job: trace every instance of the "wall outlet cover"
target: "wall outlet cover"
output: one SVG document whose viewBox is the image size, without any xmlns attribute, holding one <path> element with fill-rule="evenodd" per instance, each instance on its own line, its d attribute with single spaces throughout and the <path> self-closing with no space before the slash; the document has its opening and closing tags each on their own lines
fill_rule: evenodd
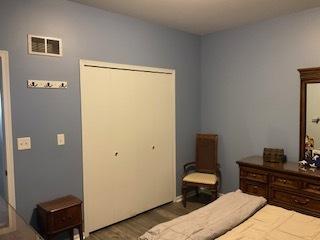
<svg viewBox="0 0 320 240">
<path fill-rule="evenodd" d="M 31 149 L 31 138 L 29 137 L 24 137 L 20 138 L 17 138 L 17 144 L 18 150 L 27 150 Z"/>
</svg>

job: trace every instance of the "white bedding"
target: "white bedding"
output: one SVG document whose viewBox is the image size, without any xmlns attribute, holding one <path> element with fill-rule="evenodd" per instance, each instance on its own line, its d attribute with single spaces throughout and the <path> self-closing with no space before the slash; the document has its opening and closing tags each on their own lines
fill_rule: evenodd
<svg viewBox="0 0 320 240">
<path fill-rule="evenodd" d="M 267 205 L 247 220 L 238 226 L 217 239 L 220 240 L 320 240 L 320 219 L 315 217 L 310 216 L 291 211 L 275 206 Z"/>
<path fill-rule="evenodd" d="M 220 236 L 241 223 L 252 215 L 258 210 L 266 204 L 266 200 L 262 197 L 258 197 L 245 194 L 238 190 L 239 191 L 229 193 L 224 195 L 215 201 L 189 214 L 180 217 L 168 222 L 160 224 L 151 229 L 138 239 L 142 240 L 205 240 L 214 239 Z"/>
</svg>

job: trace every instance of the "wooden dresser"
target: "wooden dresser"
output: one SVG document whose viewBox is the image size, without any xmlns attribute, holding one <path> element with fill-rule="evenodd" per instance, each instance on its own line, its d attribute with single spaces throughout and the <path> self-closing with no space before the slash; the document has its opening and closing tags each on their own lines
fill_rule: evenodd
<svg viewBox="0 0 320 240">
<path fill-rule="evenodd" d="M 265 197 L 268 201 L 268 203 L 314 216 L 320 217 L 320 170 L 314 169 L 301 169 L 298 164 L 298 162 L 276 163 L 264 163 L 262 157 L 258 156 L 253 156 L 241 160 L 237 162 L 240 170 L 240 188 L 243 192 L 254 195 Z"/>
</svg>

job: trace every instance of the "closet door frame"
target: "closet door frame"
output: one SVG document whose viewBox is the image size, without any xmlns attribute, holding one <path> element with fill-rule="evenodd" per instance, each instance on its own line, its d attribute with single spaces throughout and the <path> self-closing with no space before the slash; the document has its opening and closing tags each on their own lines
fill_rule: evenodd
<svg viewBox="0 0 320 240">
<path fill-rule="evenodd" d="M 8 206 L 8 226 L 0 228 L 0 235 L 11 232 L 16 230 L 16 222 L 14 209 L 16 208 L 15 184 L 14 169 L 13 145 L 12 122 L 11 104 L 10 83 L 9 59 L 9 55 L 8 51 L 0 50 L 0 54 L 2 69 L 2 74 L 3 96 L 3 106 L 4 122 L 5 134 L 4 138 L 5 142 L 6 157 L 5 162 L 6 160 L 7 182 L 7 195 L 8 199 L 7 200 L 11 207 Z"/>
<path fill-rule="evenodd" d="M 83 91 L 82 87 L 84 79 L 84 72 L 87 67 L 96 67 L 114 69 L 119 69 L 123 70 L 136 71 L 160 73 L 167 74 L 172 76 L 172 82 L 173 110 L 172 117 L 173 125 L 172 140 L 174 144 L 173 149 L 172 163 L 173 165 L 172 170 L 173 168 L 172 176 L 173 180 L 172 185 L 173 192 L 172 197 L 172 202 L 176 201 L 176 111 L 175 107 L 176 103 L 175 98 L 175 70 L 173 69 L 156 68 L 143 66 L 122 64 L 106 62 L 80 59 L 80 93 L 83 97 Z M 87 230 L 86 225 L 86 211 L 87 213 L 86 206 L 86 190 L 89 186 L 86 185 L 86 174 L 84 166 L 83 168 L 83 193 L 84 225 L 84 232 L 85 236 L 89 236 L 88 228 Z M 81 120 L 83 126 L 83 118 L 84 120 L 83 111 L 83 106 L 81 103 Z M 82 158 L 83 166 L 85 165 L 84 161 L 85 161 L 83 154 L 82 153 Z M 82 132 L 82 149 L 84 148 L 83 143 L 83 129 Z"/>
</svg>

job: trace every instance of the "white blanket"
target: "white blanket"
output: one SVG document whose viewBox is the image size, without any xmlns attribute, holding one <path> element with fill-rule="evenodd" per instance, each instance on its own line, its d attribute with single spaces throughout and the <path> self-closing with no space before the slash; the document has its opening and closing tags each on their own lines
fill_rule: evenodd
<svg viewBox="0 0 320 240">
<path fill-rule="evenodd" d="M 258 210 L 266 204 L 266 200 L 262 197 L 258 197 L 245 194 L 238 190 L 239 191 L 229 193 L 224 195 L 215 201 L 202 208 L 168 222 L 160 224 L 151 229 L 138 239 L 143 240 L 205 240 L 214 239 L 220 236 L 234 227 L 238 225 L 251 216 Z"/>
<path fill-rule="evenodd" d="M 243 223 L 238 226 L 227 233 L 218 238 L 220 240 L 320 240 L 320 219 L 315 217 L 310 216 L 291 211 L 275 206 L 267 205 Z"/>
</svg>

